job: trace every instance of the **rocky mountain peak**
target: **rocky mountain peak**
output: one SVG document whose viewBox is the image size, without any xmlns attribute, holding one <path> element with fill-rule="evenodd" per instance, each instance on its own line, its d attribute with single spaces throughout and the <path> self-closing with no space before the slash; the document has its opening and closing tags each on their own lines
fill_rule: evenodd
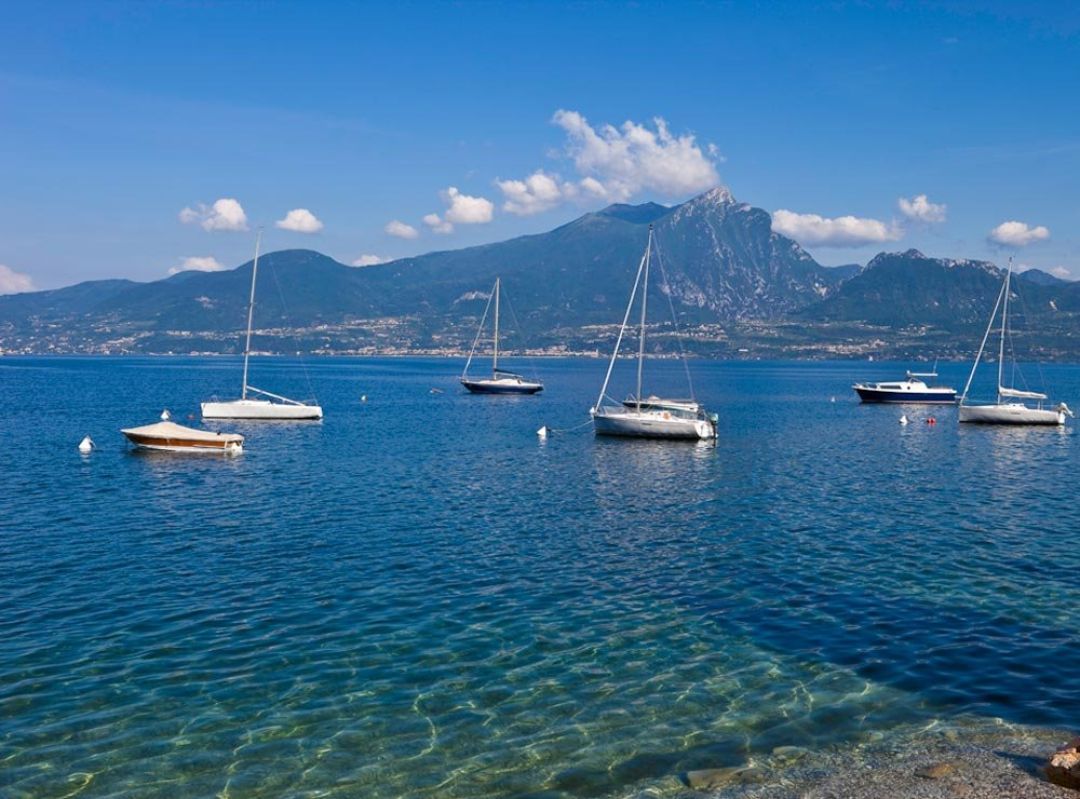
<svg viewBox="0 0 1080 799">
<path fill-rule="evenodd" d="M 735 199 L 729 189 L 724 186 L 717 186 L 696 197 L 689 201 L 691 203 L 702 204 L 725 205 L 734 203 Z"/>
</svg>

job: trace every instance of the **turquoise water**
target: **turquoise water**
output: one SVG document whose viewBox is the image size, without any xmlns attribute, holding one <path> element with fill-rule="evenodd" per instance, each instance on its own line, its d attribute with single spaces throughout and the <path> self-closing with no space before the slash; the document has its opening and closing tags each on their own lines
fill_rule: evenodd
<svg viewBox="0 0 1080 799">
<path fill-rule="evenodd" d="M 698 395 L 721 414 L 716 445 L 597 440 L 583 429 L 538 440 L 537 427 L 570 428 L 584 421 L 607 364 L 589 360 L 541 361 L 546 393 L 530 399 L 465 395 L 455 383 L 460 362 L 435 360 L 257 360 L 254 383 L 302 397 L 313 387 L 327 414 L 323 424 L 227 425 L 248 435 L 246 453 L 236 458 L 134 453 L 118 433 L 119 427 L 152 422 L 166 406 L 180 422 L 211 394 L 227 396 L 239 377 L 232 359 L 0 359 L 0 546 L 0 795 L 15 797 L 583 797 L 671 791 L 681 770 L 744 764 L 785 745 L 823 747 L 885 736 L 907 724 L 947 725 L 972 716 L 1045 726 L 1074 724 L 1080 710 L 1077 472 L 1080 458 L 1075 430 L 959 428 L 953 408 L 908 411 L 914 423 L 901 428 L 898 408 L 858 406 L 850 382 L 896 377 L 907 365 L 694 363 Z M 1080 367 L 1046 367 L 1056 397 L 1080 407 Z M 678 363 L 649 364 L 657 384 L 681 385 Z M 100 450 L 82 458 L 75 445 L 89 432 Z M 951 365 L 942 376 L 962 386 L 964 365 Z"/>
</svg>

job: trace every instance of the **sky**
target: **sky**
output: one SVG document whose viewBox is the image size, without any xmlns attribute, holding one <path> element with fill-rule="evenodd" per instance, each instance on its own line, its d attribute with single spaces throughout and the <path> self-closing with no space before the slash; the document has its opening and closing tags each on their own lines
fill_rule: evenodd
<svg viewBox="0 0 1080 799">
<path fill-rule="evenodd" d="M 1080 5 L 1001 2 L 722 3 L 668 2 L 527 3 L 97 2 L 8 3 L 0 27 L 0 293 L 59 287 L 91 279 L 157 280 L 182 269 L 229 269 L 250 258 L 259 226 L 265 249 L 312 248 L 355 266 L 545 231 L 613 202 L 675 204 L 722 183 L 740 200 L 772 212 L 774 230 L 794 237 L 823 264 L 865 263 L 877 253 L 915 247 L 932 256 L 1005 260 L 1080 279 Z"/>
</svg>

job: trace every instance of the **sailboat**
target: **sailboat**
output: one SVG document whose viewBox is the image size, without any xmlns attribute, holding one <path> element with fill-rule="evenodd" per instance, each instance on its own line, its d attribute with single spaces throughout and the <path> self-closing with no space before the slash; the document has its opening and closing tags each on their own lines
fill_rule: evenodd
<svg viewBox="0 0 1080 799">
<path fill-rule="evenodd" d="M 500 293 L 501 279 L 497 277 L 494 286 L 481 320 L 479 328 L 460 380 L 461 384 L 471 393 L 494 394 L 535 394 L 543 390 L 543 384 L 538 380 L 529 380 L 517 374 L 498 368 L 499 350 Z M 486 316 L 494 300 L 494 322 L 492 376 L 488 378 L 469 378 L 468 371 L 484 328 Z"/>
<path fill-rule="evenodd" d="M 709 440 L 717 437 L 717 415 L 708 413 L 692 396 L 688 399 L 673 399 L 652 395 L 643 398 L 643 367 L 644 363 L 648 281 L 653 243 L 653 228 L 650 224 L 647 245 L 638 268 L 630 298 L 598 399 L 590 411 L 595 434 L 600 435 L 670 439 Z M 641 313 L 638 344 L 636 393 L 619 403 L 607 397 L 608 386 L 640 284 L 642 288 Z"/>
<path fill-rule="evenodd" d="M 319 420 L 324 416 L 320 405 L 301 402 L 251 386 L 248 381 L 253 315 L 261 233 L 261 229 L 257 235 L 247 316 L 247 326 L 245 342 L 241 398 L 228 401 L 212 401 L 201 403 L 202 418 L 207 419 L 286 420 Z M 250 393 L 259 397 L 249 397 Z"/>
<path fill-rule="evenodd" d="M 959 421 L 973 423 L 1029 425 L 1065 425 L 1066 416 L 1073 416 L 1072 412 L 1064 402 L 1052 407 L 1043 407 L 1049 397 L 1044 393 L 1019 389 L 1004 385 L 1005 342 L 1008 332 L 1008 322 L 1012 261 L 1010 257 L 1003 285 L 996 302 L 976 358 L 959 403 Z M 1001 311 L 1000 340 L 999 346 L 996 403 L 970 404 L 966 400 L 1000 307 Z M 1035 402 L 1034 407 L 1024 401 Z"/>
</svg>

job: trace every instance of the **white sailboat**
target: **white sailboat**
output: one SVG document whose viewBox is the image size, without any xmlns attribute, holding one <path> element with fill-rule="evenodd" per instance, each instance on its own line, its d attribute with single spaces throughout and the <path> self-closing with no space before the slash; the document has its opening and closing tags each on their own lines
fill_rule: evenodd
<svg viewBox="0 0 1080 799">
<path fill-rule="evenodd" d="M 493 394 L 534 394 L 543 390 L 543 384 L 538 380 L 529 380 L 515 373 L 500 369 L 498 365 L 499 351 L 499 332 L 501 279 L 497 277 L 494 286 L 481 320 L 479 328 L 460 380 L 463 386 L 472 393 Z M 492 376 L 488 378 L 469 378 L 468 371 L 484 328 L 487 313 L 494 300 L 494 322 Z"/>
<path fill-rule="evenodd" d="M 1004 385 L 1005 344 L 1008 331 L 1008 322 L 1012 261 L 1010 257 L 1003 285 L 996 302 L 976 358 L 959 403 L 959 421 L 971 423 L 1029 425 L 1065 425 L 1066 417 L 1074 415 L 1064 402 L 1052 407 L 1043 407 L 1049 397 L 1044 393 L 1019 389 Z M 999 307 L 1001 310 L 1000 340 L 998 358 L 997 394 L 995 403 L 971 404 L 967 401 L 969 391 L 997 316 Z M 1023 401 L 1035 402 L 1034 407 Z"/>
<path fill-rule="evenodd" d="M 630 437 L 702 440 L 714 439 L 717 435 L 717 415 L 708 413 L 692 396 L 688 399 L 673 399 L 652 395 L 643 398 L 643 367 L 645 355 L 645 340 L 648 278 L 653 246 L 653 228 L 650 224 L 648 243 L 639 266 L 630 298 L 601 390 L 594 407 L 590 409 L 595 434 Z M 641 316 L 639 330 L 636 393 L 621 402 L 616 402 L 606 395 L 613 369 L 637 294 L 638 286 L 642 286 Z"/>
<path fill-rule="evenodd" d="M 257 235 L 248 308 L 241 398 L 229 401 L 209 401 L 200 404 L 203 419 L 287 420 L 319 420 L 324 416 L 320 405 L 301 402 L 251 386 L 248 382 L 249 364 L 251 349 L 252 326 L 261 230 Z M 250 393 L 259 397 L 249 397 Z"/>
</svg>

